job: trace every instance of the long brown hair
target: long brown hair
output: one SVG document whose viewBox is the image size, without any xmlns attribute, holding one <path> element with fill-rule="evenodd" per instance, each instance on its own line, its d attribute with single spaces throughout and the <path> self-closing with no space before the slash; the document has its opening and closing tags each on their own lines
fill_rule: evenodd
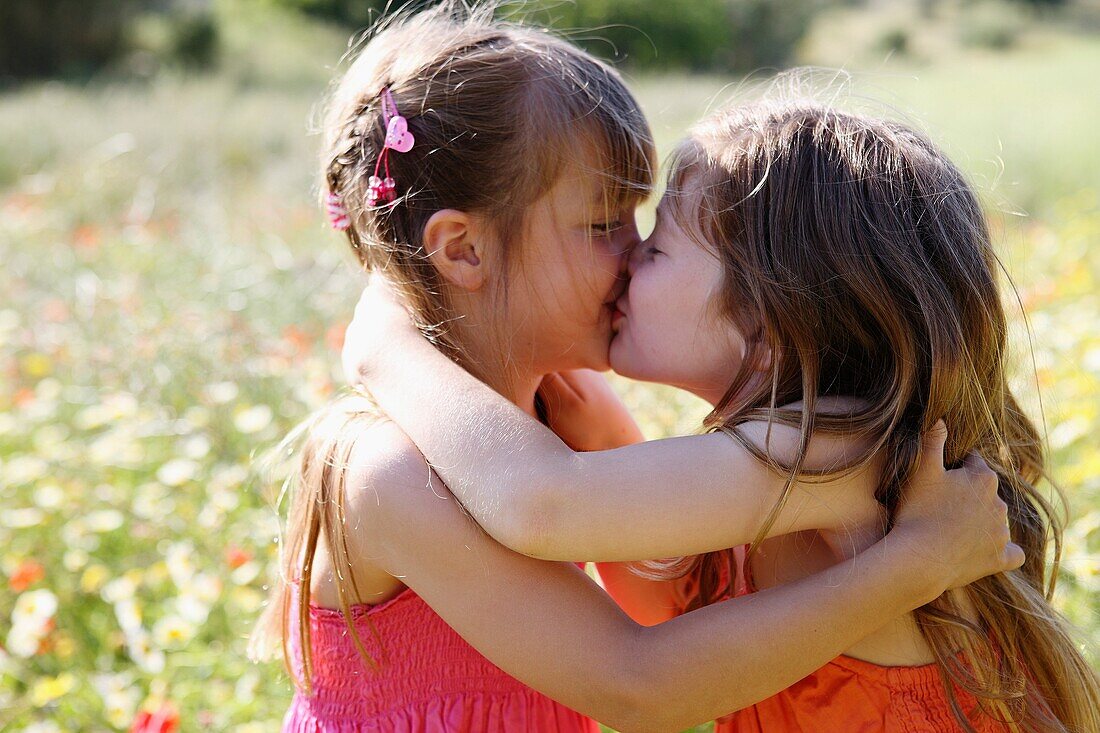
<svg viewBox="0 0 1100 733">
<path fill-rule="evenodd" d="M 789 479 L 786 491 L 767 522 L 769 527 L 802 467 L 809 438 L 815 431 L 875 437 L 874 445 L 848 468 L 862 467 L 879 454 L 887 458 L 876 496 L 892 517 L 918 458 L 921 434 L 942 418 L 949 427 L 946 461 L 956 467 L 972 450 L 980 454 L 1000 477 L 1000 495 L 1007 504 L 1012 537 L 1027 553 L 1022 569 L 987 577 L 914 612 L 940 667 L 956 718 L 965 731 L 974 731 L 957 698 L 956 687 L 975 694 L 984 713 L 1026 731 L 1100 731 L 1100 685 L 1052 605 L 1064 518 L 1039 485 L 1046 472 L 1040 435 L 1007 386 L 1005 361 L 1008 326 L 998 286 L 998 263 L 979 201 L 962 174 L 926 137 L 898 122 L 846 113 L 817 102 L 788 96 L 732 106 L 698 124 L 676 154 L 670 180 L 674 212 L 717 255 L 725 272 L 720 307 L 743 334 L 754 334 L 749 350 L 771 349 L 771 379 L 754 383 L 748 369 L 739 374 L 705 422 L 706 429 L 725 432 Z M 801 452 L 792 465 L 781 465 L 741 434 L 739 424 L 760 418 L 801 429 Z M 730 552 L 724 551 L 688 559 L 700 590 L 692 605 L 711 603 L 729 591 Z M 863 406 L 844 416 L 817 414 L 817 399 L 831 394 L 857 397 Z M 802 400 L 800 411 L 778 407 Z M 751 547 L 752 552 L 768 532 L 765 526 Z M 1051 542 L 1054 568 L 1046 566 Z"/>
<path fill-rule="evenodd" d="M 473 7 L 457 0 L 427 10 L 390 15 L 367 35 L 369 39 L 334 88 L 324 116 L 321 199 L 337 194 L 350 215 L 347 240 L 363 269 L 383 271 L 397 287 L 421 331 L 464 368 L 483 379 L 502 365 L 474 362 L 448 325 L 456 316 L 443 283 L 423 248 L 422 233 L 429 216 L 440 209 L 456 209 L 488 217 L 496 233 L 494 245 L 504 268 L 522 263 L 517 241 L 524 230 L 525 210 L 552 186 L 579 148 L 596 155 L 591 168 L 603 180 L 605 205 L 617 208 L 648 195 L 653 182 L 655 152 L 649 127 L 637 103 L 615 71 L 569 43 L 543 31 L 494 19 L 491 2 Z M 367 395 L 357 394 L 335 401 L 298 428 L 275 453 L 280 456 L 300 443 L 298 468 L 288 485 L 289 511 L 280 554 L 280 573 L 249 649 L 254 658 L 270 658 L 278 641 L 288 670 L 299 684 L 289 646 L 292 618 L 301 644 L 301 681 L 309 691 L 312 665 L 309 628 L 309 589 L 319 541 L 324 541 L 334 564 L 339 605 L 354 643 L 367 667 L 376 667 L 351 620 L 351 600 L 359 596 L 345 530 L 346 467 L 357 436 L 383 416 Z M 377 209 L 367 206 L 368 183 L 385 137 L 380 99 L 386 87 L 416 139 L 411 151 L 388 158 L 398 195 L 394 203 Z M 505 298 L 504 278 L 495 278 L 493 297 Z M 498 355 L 504 364 L 509 357 L 503 346 Z"/>
</svg>

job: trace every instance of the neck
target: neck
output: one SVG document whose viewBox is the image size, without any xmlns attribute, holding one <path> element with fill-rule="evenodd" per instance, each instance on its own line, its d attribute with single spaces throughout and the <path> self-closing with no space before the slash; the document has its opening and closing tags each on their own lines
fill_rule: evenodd
<svg viewBox="0 0 1100 733">
<path fill-rule="evenodd" d="M 537 417 L 535 406 L 535 398 L 538 387 L 544 375 L 531 373 L 522 375 L 514 373 L 506 376 L 501 375 L 499 379 L 490 378 L 486 383 L 500 394 L 518 406 L 526 413 L 533 417 Z"/>
<path fill-rule="evenodd" d="M 516 360 L 502 358 L 499 344 L 491 339 L 492 330 L 488 324 L 458 321 L 463 332 L 459 338 L 467 354 L 472 373 L 494 390 L 532 416 L 536 416 L 535 396 L 544 374 L 528 364 L 526 368 Z"/>
</svg>

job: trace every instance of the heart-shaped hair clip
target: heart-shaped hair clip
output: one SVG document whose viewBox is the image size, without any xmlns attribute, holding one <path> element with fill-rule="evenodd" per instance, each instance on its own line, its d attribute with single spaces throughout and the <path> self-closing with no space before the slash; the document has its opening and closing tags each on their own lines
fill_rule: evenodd
<svg viewBox="0 0 1100 733">
<path fill-rule="evenodd" d="M 408 152 L 413 146 L 415 140 L 413 134 L 408 131 L 407 120 L 398 114 L 390 119 L 387 128 L 387 134 L 385 140 L 385 147 L 403 153 Z"/>
<path fill-rule="evenodd" d="M 396 197 L 396 187 L 388 166 L 388 156 L 391 149 L 401 153 L 409 153 L 415 142 L 415 137 L 408 129 L 408 122 L 398 111 L 389 88 L 385 87 L 381 94 L 381 105 L 386 131 L 384 142 L 373 174 L 368 181 L 367 205 L 374 207 L 393 202 Z M 385 177 L 378 175 L 384 166 Z"/>
</svg>

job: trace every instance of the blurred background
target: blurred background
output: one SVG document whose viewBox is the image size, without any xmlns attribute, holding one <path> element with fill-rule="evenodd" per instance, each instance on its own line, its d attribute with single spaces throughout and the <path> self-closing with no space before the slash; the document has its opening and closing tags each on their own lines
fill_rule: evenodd
<svg viewBox="0 0 1100 733">
<path fill-rule="evenodd" d="M 277 518 L 252 461 L 339 387 L 338 348 L 361 283 L 342 239 L 326 228 L 315 195 L 317 137 L 310 134 L 312 116 L 354 33 L 375 19 L 382 4 L 353 0 L 3 0 L 0 17 L 0 730 L 276 731 L 292 689 L 279 665 L 255 666 L 244 657 L 245 639 L 262 602 L 276 548 Z M 579 0 L 575 4 L 527 2 L 507 8 L 556 27 L 621 67 L 650 115 L 662 153 L 705 111 L 793 65 L 845 68 L 851 77 L 815 72 L 840 102 L 904 117 L 946 148 L 982 192 L 1002 259 L 1018 285 L 1019 302 L 1011 297 L 1016 392 L 1047 429 L 1055 476 L 1068 494 L 1070 515 L 1057 602 L 1093 649 L 1100 639 L 1100 273 L 1100 2 L 1096 0 L 848 0 Z M 694 430 L 704 410 L 696 400 L 668 390 L 616 381 L 650 438 Z"/>
</svg>

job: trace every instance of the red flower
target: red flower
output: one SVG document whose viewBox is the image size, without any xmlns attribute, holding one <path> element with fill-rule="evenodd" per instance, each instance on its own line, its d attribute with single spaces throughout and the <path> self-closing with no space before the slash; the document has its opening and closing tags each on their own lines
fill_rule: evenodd
<svg viewBox="0 0 1100 733">
<path fill-rule="evenodd" d="M 230 568 L 235 570 L 250 561 L 253 557 L 250 552 L 232 544 L 226 551 L 225 558 L 227 563 Z"/>
<path fill-rule="evenodd" d="M 179 727 L 180 720 L 178 711 L 172 703 L 165 701 L 155 710 L 144 709 L 138 712 L 129 733 L 174 733 Z"/>
<path fill-rule="evenodd" d="M 14 592 L 19 593 L 25 590 L 45 577 L 45 571 L 43 566 L 35 560 L 24 560 L 12 575 L 9 580 L 9 586 Z"/>
<path fill-rule="evenodd" d="M 333 325 L 327 330 L 325 338 L 326 345 L 330 350 L 338 352 L 342 350 L 345 338 L 345 334 L 348 323 L 338 323 Z"/>
<path fill-rule="evenodd" d="M 18 407 L 22 407 L 32 402 L 35 398 L 35 394 L 34 390 L 27 388 L 22 388 L 15 393 L 12 399 L 13 404 Z"/>
<path fill-rule="evenodd" d="M 284 330 L 282 335 L 284 341 L 292 348 L 295 355 L 308 353 L 312 345 L 312 339 L 309 333 L 302 329 L 294 325 L 289 325 Z"/>
<path fill-rule="evenodd" d="M 73 230 L 72 237 L 72 243 L 75 248 L 82 249 L 89 249 L 93 250 L 98 248 L 102 239 L 100 230 L 93 225 L 82 225 Z"/>
</svg>

